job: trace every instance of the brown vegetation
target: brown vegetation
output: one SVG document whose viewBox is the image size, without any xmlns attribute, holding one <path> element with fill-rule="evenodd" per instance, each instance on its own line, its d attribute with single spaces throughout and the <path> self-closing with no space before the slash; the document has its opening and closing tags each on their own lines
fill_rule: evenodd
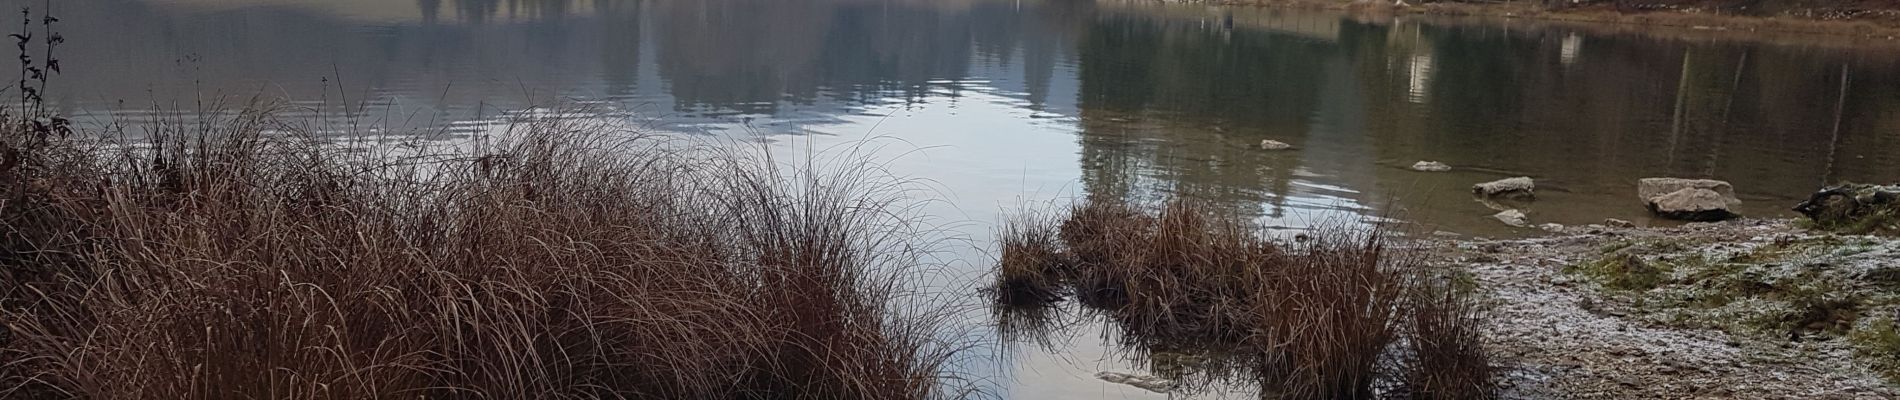
<svg viewBox="0 0 1900 400">
<path fill-rule="evenodd" d="M 997 265 L 1002 279 L 994 285 L 999 304 L 1014 307 L 1036 307 L 1043 306 L 1060 299 L 1058 283 L 1069 273 L 1070 263 L 1055 251 L 1057 247 L 1055 231 L 1048 221 L 1032 215 L 1019 217 L 1007 224 L 999 235 L 1001 253 Z"/>
<path fill-rule="evenodd" d="M 0 219 L 0 398 L 581 398 L 918 399 L 962 396 L 943 373 L 956 350 L 938 338 L 944 315 L 901 307 L 911 288 L 898 274 L 920 267 L 919 251 L 887 180 L 780 170 L 754 157 L 683 149 L 666 141 L 563 120 L 524 120 L 482 152 L 396 155 L 322 141 L 260 107 L 233 116 L 159 128 L 147 142 L 116 146 L 52 133 L 15 114 L 0 121 Z"/>
<path fill-rule="evenodd" d="M 1414 399 L 1466 399 L 1486 397 L 1495 372 L 1490 355 L 1482 345 L 1487 323 L 1484 307 L 1466 292 L 1475 288 L 1451 282 L 1435 282 L 1413 292 L 1410 318 L 1406 319 L 1410 354 L 1402 372 Z"/>
<path fill-rule="evenodd" d="M 1455 288 L 1442 273 L 1395 246 L 1386 234 L 1331 227 L 1290 243 L 1267 239 L 1244 217 L 1186 200 L 1175 200 L 1152 214 L 1117 201 L 1088 201 L 1072 207 L 1056 242 L 1012 240 L 1027 231 L 1044 237 L 1048 224 L 1023 225 L 1021 219 L 1005 229 L 1004 254 L 1059 254 L 1040 267 L 1024 267 L 1020 258 L 1007 257 L 996 278 L 1003 286 L 1038 280 L 1037 288 L 1059 286 L 1121 328 L 1128 345 L 1146 351 L 1224 352 L 1223 365 L 1235 365 L 1266 393 L 1297 399 L 1366 398 L 1402 390 L 1416 398 L 1483 398 L 1491 393 L 1491 366 L 1483 347 L 1481 309 L 1468 290 Z M 1023 271 L 1068 271 L 1062 275 Z M 1028 245 L 1047 245 L 1045 249 L 1025 250 Z"/>
</svg>

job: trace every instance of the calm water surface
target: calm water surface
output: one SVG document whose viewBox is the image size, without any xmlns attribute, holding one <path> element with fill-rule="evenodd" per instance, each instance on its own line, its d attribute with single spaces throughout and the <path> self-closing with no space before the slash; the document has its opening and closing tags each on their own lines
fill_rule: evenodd
<svg viewBox="0 0 1900 400">
<path fill-rule="evenodd" d="M 907 153 L 889 162 L 893 170 L 926 181 L 942 199 L 929 209 L 982 246 L 1000 213 L 1089 194 L 1146 200 L 1182 193 L 1257 214 L 1270 225 L 1295 228 L 1323 220 L 1397 218 L 1437 230 L 1493 237 L 1531 234 L 1490 220 L 1495 210 L 1465 192 L 1475 182 L 1525 174 L 1538 180 L 1540 199 L 1524 206 L 1536 223 L 1587 224 L 1614 217 L 1654 225 L 1635 198 L 1635 180 L 1653 176 L 1705 177 L 1733 181 L 1751 216 L 1775 216 L 1825 182 L 1900 180 L 1900 46 L 1681 32 L 1653 34 L 1516 22 L 1358 18 L 1332 14 L 1082 0 L 55 0 L 69 44 L 60 50 L 67 71 L 54 82 L 55 103 L 83 123 L 149 123 L 153 105 L 176 110 L 257 96 L 286 100 L 329 115 L 348 115 L 391 130 L 435 126 L 470 134 L 497 116 L 538 106 L 584 103 L 599 115 L 686 134 L 765 138 L 784 151 L 871 139 Z M 1046 350 L 1030 346 L 997 361 L 1007 376 L 997 388 L 1015 398 L 1160 398 L 1094 380 L 1095 371 L 1136 369 L 1104 346 L 1097 326 Z M 954 265 L 975 280 L 985 268 L 981 249 L 954 251 Z M 1456 172 L 1429 174 L 1403 168 L 1423 159 L 1452 164 Z M 1255 148 L 1263 138 L 1293 143 L 1296 150 L 1269 153 Z"/>
</svg>

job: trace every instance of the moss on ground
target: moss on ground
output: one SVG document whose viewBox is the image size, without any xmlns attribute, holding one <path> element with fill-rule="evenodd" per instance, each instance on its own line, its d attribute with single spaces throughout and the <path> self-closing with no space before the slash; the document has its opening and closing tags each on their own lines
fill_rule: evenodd
<svg viewBox="0 0 1900 400">
<path fill-rule="evenodd" d="M 1900 381 L 1900 328 L 1893 317 L 1884 316 L 1871 318 L 1857 326 L 1851 333 L 1848 338 L 1858 356 L 1868 361 L 1873 369 L 1880 372 L 1889 380 Z"/>
<path fill-rule="evenodd" d="M 1593 261 L 1572 266 L 1570 272 L 1583 274 L 1594 279 L 1606 288 L 1635 291 L 1653 289 L 1669 278 L 1671 271 L 1664 269 L 1668 264 L 1652 263 L 1635 254 L 1627 253 L 1615 253 Z"/>
<path fill-rule="evenodd" d="M 1822 229 L 1837 232 L 1853 234 L 1861 234 L 1900 235 L 1900 206 L 1887 206 L 1849 220 L 1816 225 Z"/>
<path fill-rule="evenodd" d="M 1619 303 L 1631 316 L 1664 325 L 1684 328 L 1725 330 L 1732 333 L 1789 340 L 1845 340 L 1853 344 L 1858 354 L 1890 378 L 1900 382 L 1900 336 L 1892 315 L 1900 305 L 1900 264 L 1891 263 L 1900 246 L 1866 237 L 1825 235 L 1789 238 L 1755 245 L 1698 243 L 1691 240 L 1619 241 L 1602 246 L 1598 258 L 1571 266 L 1565 271 L 1581 276 L 1605 290 L 1612 302 Z"/>
</svg>

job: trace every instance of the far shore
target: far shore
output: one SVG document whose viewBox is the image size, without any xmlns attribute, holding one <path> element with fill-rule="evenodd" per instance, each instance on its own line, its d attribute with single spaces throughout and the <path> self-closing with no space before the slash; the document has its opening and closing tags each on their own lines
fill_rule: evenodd
<svg viewBox="0 0 1900 400">
<path fill-rule="evenodd" d="M 1532 2 L 1470 3 L 1425 3 L 1405 2 L 1401 4 L 1383 1 L 1291 0 L 1213 0 L 1214 3 L 1236 6 L 1253 6 L 1298 9 L 1322 9 L 1348 11 L 1370 15 L 1426 15 L 1523 19 L 1573 23 L 1626 25 L 1700 31 L 1718 31 L 1830 36 L 1837 38 L 1871 39 L 1889 43 L 1900 43 L 1900 13 L 1882 17 L 1869 17 L 1826 20 L 1791 16 L 1750 16 L 1691 10 L 1622 11 L 1610 5 L 1589 5 L 1554 10 Z"/>
</svg>

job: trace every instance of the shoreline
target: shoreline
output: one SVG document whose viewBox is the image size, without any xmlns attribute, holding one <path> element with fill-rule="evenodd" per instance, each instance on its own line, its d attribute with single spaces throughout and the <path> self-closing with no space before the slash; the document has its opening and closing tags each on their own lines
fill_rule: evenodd
<svg viewBox="0 0 1900 400">
<path fill-rule="evenodd" d="M 1692 318 L 1743 319 L 1757 308 L 1737 314 L 1723 314 L 1735 308 L 1710 308 L 1699 303 L 1666 304 L 1656 301 L 1691 288 L 1719 285 L 1732 277 L 1712 273 L 1748 254 L 1748 274 L 1785 268 L 1798 270 L 1825 263 L 1839 270 L 1892 267 L 1875 260 L 1900 249 L 1900 239 L 1835 234 L 1801 228 L 1791 219 L 1748 219 L 1662 228 L 1569 227 L 1542 237 L 1515 240 L 1451 239 L 1432 241 L 1434 262 L 1465 269 L 1494 305 L 1487 347 L 1502 357 L 1500 377 L 1504 398 L 1661 398 L 1665 397 L 1728 398 L 1855 398 L 1900 396 L 1900 387 L 1869 365 L 1872 356 L 1858 352 L 1849 335 L 1820 333 L 1794 338 Z M 1615 288 L 1606 278 L 1579 271 L 1582 267 L 1634 253 L 1663 268 L 1661 282 L 1637 289 Z M 1811 248 L 1821 258 L 1788 258 L 1790 243 L 1860 243 L 1816 245 Z M 1860 258 L 1833 255 L 1838 248 L 1871 245 Z M 1763 298 L 1738 294 L 1734 304 L 1752 305 L 1783 300 Z M 1878 315 L 1884 308 L 1868 303 L 1865 312 Z M 1689 264 L 1689 258 L 1721 260 Z"/>
<path fill-rule="evenodd" d="M 1738 32 L 1778 35 L 1822 36 L 1900 44 L 1900 17 L 1885 21 L 1869 19 L 1823 20 L 1783 16 L 1764 17 L 1729 15 L 1703 12 L 1657 11 L 1633 13 L 1619 11 L 1604 5 L 1593 5 L 1554 11 L 1531 4 L 1515 2 L 1497 3 L 1432 3 L 1400 6 L 1382 2 L 1345 2 L 1322 0 L 1214 0 L 1210 3 L 1226 6 L 1342 11 L 1371 16 L 1404 15 L 1511 19 L 1608 26 L 1628 26 L 1688 31 Z"/>
</svg>

